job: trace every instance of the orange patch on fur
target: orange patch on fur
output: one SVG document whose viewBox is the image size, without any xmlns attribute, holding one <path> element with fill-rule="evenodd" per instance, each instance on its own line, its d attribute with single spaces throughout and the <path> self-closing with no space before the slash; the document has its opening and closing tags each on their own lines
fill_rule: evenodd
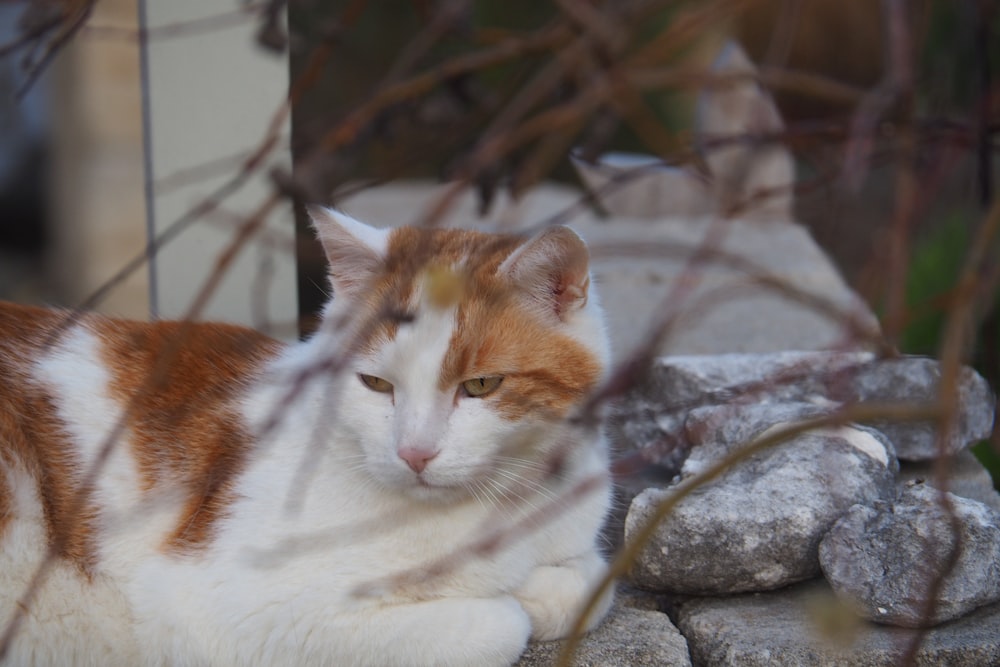
<svg viewBox="0 0 1000 667">
<path fill-rule="evenodd" d="M 250 329 L 227 325 L 129 322 L 86 315 L 78 323 L 102 339 L 102 360 L 111 375 L 111 394 L 128 412 L 129 444 L 147 490 L 160 487 L 185 489 L 188 498 L 176 529 L 164 542 L 167 549 L 190 550 L 206 544 L 218 519 L 223 516 L 233 498 L 232 483 L 243 467 L 250 444 L 233 409 L 233 402 L 258 366 L 278 351 L 280 344 Z M 60 422 L 53 397 L 31 380 L 28 364 L 42 355 L 69 315 L 63 312 L 0 302 L 0 463 L 25 470 L 35 481 L 42 504 L 49 540 L 60 555 L 90 572 L 95 560 L 94 535 L 99 510 L 89 499 L 80 507 L 82 472 L 75 446 Z M 4 477 L 0 476 L 0 530 L 8 520 L 14 505 Z"/>
<path fill-rule="evenodd" d="M 147 323 L 99 319 L 92 327 L 104 342 L 103 361 L 111 369 L 111 392 L 127 411 L 132 450 L 147 489 L 158 487 L 186 489 L 188 499 L 175 530 L 166 540 L 165 548 L 186 551 L 204 546 L 211 538 L 214 527 L 234 499 L 233 482 L 245 465 L 250 442 L 234 410 L 234 402 L 253 374 L 280 347 L 277 342 L 253 330 L 232 325 L 170 322 Z"/>
<path fill-rule="evenodd" d="M 97 513 L 92 503 L 86 500 L 81 505 L 81 469 L 72 445 L 59 420 L 52 396 L 30 380 L 26 364 L 43 353 L 44 347 L 67 317 L 66 313 L 0 302 L 0 464 L 25 470 L 35 481 L 42 507 L 49 544 L 59 556 L 73 562 L 84 572 L 90 572 L 95 561 L 94 530 Z M 4 479 L 0 491 L 1 524 L 12 519 L 13 503 Z"/>
<path fill-rule="evenodd" d="M 456 386 L 465 380 L 483 376 L 501 375 L 505 378 L 497 391 L 484 400 L 495 401 L 499 412 L 509 419 L 520 419 L 531 413 L 553 420 L 564 418 L 572 406 L 579 404 L 594 388 L 600 375 L 600 366 L 592 354 L 572 338 L 554 334 L 515 309 L 507 308 L 494 312 L 473 307 L 463 315 L 460 311 L 460 322 L 442 373 L 441 388 Z"/>
<path fill-rule="evenodd" d="M 385 271 L 372 295 L 372 299 L 381 299 L 404 311 L 410 309 L 414 285 L 426 267 L 450 267 L 465 279 L 458 310 L 457 323 L 439 380 L 441 390 L 456 389 L 462 381 L 486 375 L 504 375 L 505 379 L 499 389 L 488 397 L 507 418 L 517 419 L 535 411 L 553 419 L 562 418 L 593 389 L 600 376 L 600 363 L 585 347 L 571 337 L 557 333 L 557 324 L 541 321 L 526 302 L 527 296 L 503 276 L 497 276 L 498 267 L 526 240 L 521 237 L 489 234 L 467 230 L 412 228 L 399 228 L 390 235 Z M 388 339 L 394 338 L 399 320 L 379 323 L 378 334 Z"/>
<path fill-rule="evenodd" d="M 459 308 L 456 327 L 443 366 L 439 384 L 443 391 L 475 377 L 501 375 L 505 378 L 497 391 L 484 400 L 494 401 L 499 412 L 509 419 L 520 419 L 531 413 L 550 419 L 563 419 L 571 407 L 581 402 L 595 386 L 600 376 L 601 368 L 593 354 L 573 338 L 557 333 L 555 324 L 542 322 L 523 303 L 524 295 L 491 276 L 472 281 L 472 294 Z"/>
</svg>

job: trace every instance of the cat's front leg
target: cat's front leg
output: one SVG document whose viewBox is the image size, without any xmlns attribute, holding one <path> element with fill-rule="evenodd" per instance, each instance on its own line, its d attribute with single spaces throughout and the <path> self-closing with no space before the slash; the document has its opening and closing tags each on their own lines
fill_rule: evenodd
<svg viewBox="0 0 1000 667">
<path fill-rule="evenodd" d="M 605 574 L 607 566 L 595 549 L 588 553 L 556 565 L 549 565 L 536 567 L 524 584 L 514 594 L 527 612 L 532 621 L 532 639 L 549 640 L 564 638 L 570 633 L 579 614 L 594 590 Z M 613 600 L 613 585 L 603 595 L 587 618 L 584 628 L 587 632 L 598 624 L 607 613 Z"/>
<path fill-rule="evenodd" d="M 493 666 L 509 666 L 516 662 L 525 649 L 531 630 L 529 617 L 516 599 L 509 595 L 495 598 L 449 598 L 389 606 L 367 612 L 358 619 L 357 632 L 352 634 L 351 640 L 355 645 L 351 656 L 355 663 L 403 667 L 439 666 L 444 667 Z"/>
</svg>

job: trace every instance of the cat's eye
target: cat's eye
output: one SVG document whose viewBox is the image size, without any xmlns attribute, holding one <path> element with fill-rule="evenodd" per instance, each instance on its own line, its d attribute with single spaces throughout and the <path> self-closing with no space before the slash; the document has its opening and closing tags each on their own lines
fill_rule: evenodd
<svg viewBox="0 0 1000 667">
<path fill-rule="evenodd" d="M 503 380 L 503 376 L 488 376 L 468 380 L 462 383 L 462 387 L 467 395 L 471 397 L 484 397 L 495 391 L 501 384 Z"/>
<path fill-rule="evenodd" d="M 388 381 L 376 376 L 363 374 L 359 373 L 359 377 L 364 384 L 371 390 L 382 393 L 391 393 L 393 390 L 393 385 Z"/>
</svg>

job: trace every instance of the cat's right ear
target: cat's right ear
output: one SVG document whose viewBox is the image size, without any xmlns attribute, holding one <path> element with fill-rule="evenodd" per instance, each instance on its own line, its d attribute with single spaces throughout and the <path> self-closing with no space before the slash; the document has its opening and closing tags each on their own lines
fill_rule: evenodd
<svg viewBox="0 0 1000 667">
<path fill-rule="evenodd" d="M 307 210 L 318 238 L 324 249 L 329 265 L 329 273 L 335 296 L 353 297 L 368 286 L 380 271 L 387 251 L 389 230 L 374 228 L 338 211 L 315 205 L 307 205 Z"/>
<path fill-rule="evenodd" d="M 546 315 L 553 315 L 564 322 L 572 313 L 586 305 L 590 279 L 588 270 L 589 254 L 586 244 L 578 234 L 568 227 L 559 225 L 549 227 L 526 242 L 516 250 L 501 264 L 499 271 L 507 275 L 522 287 L 536 305 L 540 306 Z"/>
</svg>

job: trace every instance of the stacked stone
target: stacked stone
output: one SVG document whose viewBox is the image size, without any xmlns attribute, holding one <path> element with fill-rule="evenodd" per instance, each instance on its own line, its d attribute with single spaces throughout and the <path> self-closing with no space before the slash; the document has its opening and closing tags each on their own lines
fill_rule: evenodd
<svg viewBox="0 0 1000 667">
<path fill-rule="evenodd" d="M 995 401 L 987 382 L 970 369 L 962 369 L 956 386 L 958 411 L 945 434 L 932 419 L 878 420 L 865 424 L 838 422 L 836 414 L 856 404 L 911 406 L 938 400 L 940 365 L 928 358 L 877 359 L 869 353 L 827 353 L 819 352 L 660 358 L 634 399 L 624 401 L 613 424 L 628 449 L 621 454 L 675 465 L 678 451 L 688 454 L 673 484 L 639 491 L 631 503 L 625 523 L 626 544 L 655 519 L 655 529 L 633 565 L 632 578 L 642 588 L 670 594 L 725 595 L 773 590 L 824 575 L 839 599 L 868 620 L 904 627 L 942 623 L 1000 599 L 1000 516 L 997 495 L 987 488 L 980 494 L 986 502 L 938 490 L 915 478 L 909 467 L 925 473 L 932 458 L 963 456 L 966 446 L 990 435 Z M 748 454 L 739 454 L 743 447 L 783 431 L 792 435 Z M 681 492 L 685 494 L 665 517 L 656 517 L 659 506 Z M 723 461 L 735 461 L 712 479 L 700 479 Z M 818 419 L 822 426 L 805 430 L 794 425 Z M 657 458 L 665 442 L 672 443 L 665 458 Z M 947 574 L 931 592 L 931 584 L 947 569 Z M 931 609 L 926 598 L 932 592 L 936 603 Z"/>
</svg>

